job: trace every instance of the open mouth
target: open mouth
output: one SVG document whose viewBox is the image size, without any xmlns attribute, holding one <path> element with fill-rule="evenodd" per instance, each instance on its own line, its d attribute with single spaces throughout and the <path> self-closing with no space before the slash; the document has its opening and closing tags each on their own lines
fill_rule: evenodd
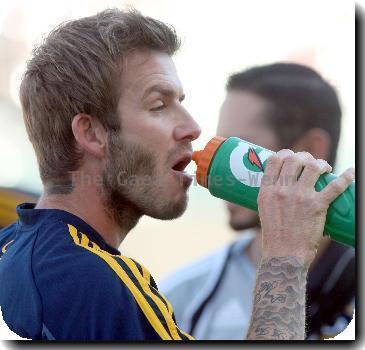
<svg viewBox="0 0 365 350">
<path fill-rule="evenodd" d="M 183 172 L 187 166 L 191 161 L 191 156 L 186 156 L 182 158 L 171 168 L 175 171 L 182 172 Z"/>
</svg>

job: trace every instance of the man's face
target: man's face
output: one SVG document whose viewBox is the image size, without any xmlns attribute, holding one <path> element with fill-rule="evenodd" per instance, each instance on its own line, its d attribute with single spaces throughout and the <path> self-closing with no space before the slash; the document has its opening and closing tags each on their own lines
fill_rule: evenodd
<svg viewBox="0 0 365 350">
<path fill-rule="evenodd" d="M 184 97 L 183 89 L 171 57 L 167 54 L 156 52 L 142 52 L 138 51 L 129 55 L 123 66 L 121 92 L 121 96 L 118 106 L 118 114 L 121 124 L 121 132 L 109 134 L 109 152 L 104 171 L 104 191 L 107 197 L 107 205 L 114 208 L 114 216 L 118 215 L 117 211 L 123 211 L 123 207 L 132 207 L 141 214 L 160 219 L 172 219 L 181 215 L 187 207 L 187 190 L 191 183 L 192 177 L 184 173 L 184 169 L 191 160 L 192 150 L 191 141 L 195 140 L 201 133 L 200 128 L 181 104 Z"/>
<path fill-rule="evenodd" d="M 237 91 L 229 91 L 221 108 L 219 122 L 216 134 L 225 137 L 230 137 L 234 136 L 261 146 L 274 151 L 278 151 L 280 147 L 276 135 L 269 127 L 265 119 L 265 116 L 269 107 L 268 102 L 262 98 L 249 92 Z M 242 230 L 259 225 L 259 218 L 257 212 L 237 205 L 229 202 L 226 202 L 230 218 L 230 226 L 235 230 Z"/>
</svg>

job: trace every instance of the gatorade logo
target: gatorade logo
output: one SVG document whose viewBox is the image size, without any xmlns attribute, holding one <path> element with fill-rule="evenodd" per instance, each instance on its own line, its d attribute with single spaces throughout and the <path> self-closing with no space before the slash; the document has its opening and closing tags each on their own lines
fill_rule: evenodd
<svg viewBox="0 0 365 350">
<path fill-rule="evenodd" d="M 245 142 L 240 142 L 237 146 L 232 152 L 230 158 L 230 165 L 231 171 L 235 178 L 240 182 L 247 186 L 254 187 L 260 187 L 260 186 L 264 172 L 264 168 L 263 163 L 274 153 L 261 148 Z"/>
<path fill-rule="evenodd" d="M 250 161 L 252 165 L 256 165 L 256 166 L 260 171 L 264 172 L 264 169 L 261 161 L 258 155 L 254 149 L 250 147 L 248 152 L 248 156 L 247 157 L 249 161 Z"/>
</svg>

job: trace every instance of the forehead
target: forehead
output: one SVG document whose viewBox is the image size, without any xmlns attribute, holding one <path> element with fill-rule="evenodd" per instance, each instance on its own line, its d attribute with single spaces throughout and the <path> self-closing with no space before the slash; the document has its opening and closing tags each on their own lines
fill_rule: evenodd
<svg viewBox="0 0 365 350">
<path fill-rule="evenodd" d="M 270 149 L 274 149 L 278 147 L 278 141 L 275 133 L 270 127 L 267 121 L 267 115 L 269 112 L 270 102 L 261 97 L 252 93 L 240 91 L 229 91 L 221 108 L 217 134 L 224 137 L 229 137 L 233 136 L 238 137 L 253 143 L 258 144 Z"/>
<path fill-rule="evenodd" d="M 136 96 L 142 98 L 149 89 L 156 85 L 163 86 L 167 89 L 173 90 L 177 95 L 181 95 L 183 89 L 174 63 L 171 57 L 167 54 L 161 52 L 151 51 L 136 51 L 130 54 L 129 54 L 123 64 L 122 81 L 122 93 L 132 93 Z"/>
<path fill-rule="evenodd" d="M 249 92 L 241 91 L 231 91 L 227 93 L 225 101 L 224 101 L 220 111 L 220 116 L 218 130 L 219 133 L 224 136 L 240 136 L 235 134 L 241 134 L 248 131 L 266 127 L 266 115 L 269 108 L 269 102 L 259 96 Z"/>
</svg>

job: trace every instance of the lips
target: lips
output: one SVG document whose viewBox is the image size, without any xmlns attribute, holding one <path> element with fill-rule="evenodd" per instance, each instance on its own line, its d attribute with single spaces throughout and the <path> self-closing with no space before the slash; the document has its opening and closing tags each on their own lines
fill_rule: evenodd
<svg viewBox="0 0 365 350">
<path fill-rule="evenodd" d="M 186 154 L 178 159 L 172 167 L 172 168 L 174 171 L 183 172 L 189 163 L 191 162 L 192 158 L 192 154 Z"/>
</svg>

